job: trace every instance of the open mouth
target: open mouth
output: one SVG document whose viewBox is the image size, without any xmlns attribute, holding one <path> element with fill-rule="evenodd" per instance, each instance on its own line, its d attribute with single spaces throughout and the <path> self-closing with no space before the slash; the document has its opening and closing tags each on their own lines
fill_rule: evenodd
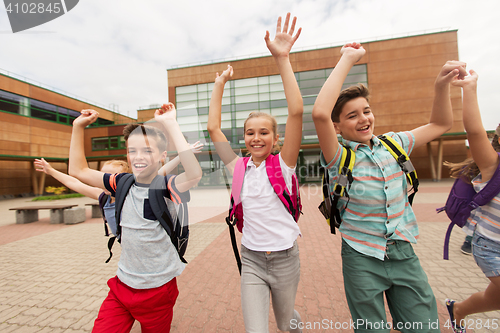
<svg viewBox="0 0 500 333">
<path fill-rule="evenodd" d="M 147 166 L 147 164 L 141 163 L 136 163 L 132 165 L 134 166 L 134 168 L 138 170 L 141 170 L 146 168 Z"/>
<path fill-rule="evenodd" d="M 368 131 L 370 127 L 371 126 L 367 125 L 366 126 L 359 128 L 358 131 Z"/>
</svg>

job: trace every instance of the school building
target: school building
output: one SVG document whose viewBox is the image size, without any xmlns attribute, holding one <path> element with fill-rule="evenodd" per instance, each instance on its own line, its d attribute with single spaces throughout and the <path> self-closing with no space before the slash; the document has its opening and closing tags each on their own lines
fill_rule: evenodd
<svg viewBox="0 0 500 333">
<path fill-rule="evenodd" d="M 126 153 L 122 132 L 124 125 L 131 122 L 144 122 L 153 118 L 155 107 L 138 110 L 138 119 L 129 118 L 110 109 L 32 82 L 7 72 L 0 71 L 0 197 L 42 193 L 45 185 L 59 186 L 55 180 L 33 170 L 33 159 L 43 157 L 60 171 L 67 172 L 67 167 L 72 121 L 81 109 L 90 108 L 100 111 L 100 119 L 85 131 L 85 153 L 92 168 L 99 168 L 102 161 L 114 158 L 125 159 Z M 206 144 L 203 152 L 197 155 L 204 173 L 200 186 L 215 186 L 225 184 L 225 174 L 206 130 L 210 97 L 216 72 L 222 72 L 230 62 L 234 69 L 234 78 L 225 85 L 222 110 L 222 128 L 235 150 L 245 153 L 243 135 L 243 122 L 250 112 L 257 110 L 268 112 L 278 119 L 280 137 L 284 135 L 287 112 L 286 102 L 280 77 L 274 59 L 269 55 L 171 68 L 167 70 L 169 99 L 176 105 L 178 121 L 189 143 L 200 141 Z M 448 30 L 439 32 L 363 42 L 367 54 L 351 70 L 343 87 L 361 82 L 368 86 L 371 92 L 370 103 L 375 116 L 375 134 L 412 129 L 428 123 L 434 95 L 434 81 L 444 63 L 448 60 L 458 59 L 457 30 Z M 311 115 L 312 108 L 317 95 L 339 58 L 340 45 L 293 52 L 290 58 L 304 101 L 304 120 L 301 149 L 297 171 L 301 183 L 320 181 L 319 164 L 319 146 Z M 452 87 L 451 95 L 455 118 L 453 128 L 439 139 L 414 151 L 410 157 L 421 179 L 448 177 L 448 170 L 440 167 L 443 160 L 460 161 L 467 156 L 462 121 L 460 88 Z"/>
<path fill-rule="evenodd" d="M 428 123 L 434 97 L 434 82 L 440 70 L 447 60 L 458 60 L 457 30 L 439 32 L 366 42 L 362 43 L 367 53 L 351 70 L 342 88 L 361 82 L 369 87 L 371 94 L 370 102 L 375 118 L 375 135 L 391 131 L 410 130 Z M 270 113 L 276 117 L 280 128 L 278 133 L 283 137 L 287 114 L 287 105 L 279 72 L 273 58 L 269 56 L 264 56 L 172 68 L 168 70 L 169 99 L 176 104 L 178 110 L 178 121 L 189 142 L 200 141 L 210 143 L 206 127 L 210 97 L 216 72 L 222 73 L 230 62 L 234 70 L 233 79 L 226 84 L 222 105 L 222 129 L 234 148 L 244 153 L 243 124 L 249 113 L 257 110 Z M 342 45 L 295 52 L 290 55 L 291 63 L 303 97 L 304 107 L 302 142 L 297 168 L 300 183 L 320 181 L 319 146 L 311 114 L 318 93 L 339 59 Z M 448 171 L 437 167 L 443 160 L 460 161 L 467 156 L 463 131 L 461 107 L 461 90 L 452 86 L 451 95 L 455 118 L 453 128 L 438 140 L 416 150 L 410 156 L 420 178 L 432 178 L 437 180 L 448 175 Z M 221 184 L 220 175 L 214 172 L 222 168 L 220 160 L 209 152 L 214 150 L 211 144 L 207 153 L 198 157 L 205 175 L 213 175 L 202 179 L 201 184 Z"/>
</svg>

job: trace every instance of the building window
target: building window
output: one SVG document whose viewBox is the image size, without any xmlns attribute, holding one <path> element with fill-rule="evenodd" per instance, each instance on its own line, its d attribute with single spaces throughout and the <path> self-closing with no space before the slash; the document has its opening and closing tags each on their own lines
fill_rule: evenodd
<svg viewBox="0 0 500 333">
<path fill-rule="evenodd" d="M 108 137 L 104 137 L 92 138 L 91 141 L 92 147 L 92 151 L 115 150 L 122 149 L 126 149 L 126 146 L 125 141 L 123 136 L 112 136 Z"/>
<path fill-rule="evenodd" d="M 243 133 L 241 129 L 245 120 L 252 111 L 260 111 L 269 113 L 275 116 L 282 132 L 278 133 L 283 137 L 288 110 L 283 86 L 280 75 L 272 75 L 229 81 L 225 86 L 222 103 L 222 118 L 221 127 L 230 142 L 240 148 L 244 148 Z M 200 140 L 211 143 L 206 129 L 208 116 L 208 109 L 213 83 L 204 83 L 195 85 L 176 87 L 177 115 L 179 124 L 183 133 L 190 143 Z M 304 126 L 302 143 L 318 143 L 317 137 L 311 115 L 313 106 L 318 94 L 333 68 L 299 72 L 295 74 L 304 102 Z M 352 67 L 343 85 L 342 89 L 358 83 L 368 84 L 366 63 Z"/>
<path fill-rule="evenodd" d="M 79 112 L 62 107 L 40 101 L 15 94 L 6 91 L 0 90 L 0 111 L 12 113 L 44 120 L 68 125 L 72 124 L 73 120 L 77 118 L 80 114 Z M 102 118 L 98 118 L 96 122 L 90 125 L 90 127 L 105 126 L 113 125 L 115 122 Z"/>
</svg>

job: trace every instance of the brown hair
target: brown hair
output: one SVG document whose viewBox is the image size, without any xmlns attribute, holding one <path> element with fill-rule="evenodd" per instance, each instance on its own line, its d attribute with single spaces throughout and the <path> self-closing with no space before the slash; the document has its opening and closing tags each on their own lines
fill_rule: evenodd
<svg viewBox="0 0 500 333">
<path fill-rule="evenodd" d="M 114 160 L 109 160 L 104 163 L 103 166 L 108 165 L 112 165 L 120 168 L 122 173 L 132 173 L 132 171 L 130 167 L 126 161 L 113 159 Z"/>
<path fill-rule="evenodd" d="M 450 168 L 450 177 L 454 178 L 458 178 L 462 177 L 471 184 L 473 178 L 475 178 L 480 172 L 479 168 L 472 158 L 468 158 L 463 161 L 458 163 L 444 162 L 444 165 Z M 496 152 L 500 152 L 499 136 L 500 132 L 500 124 L 496 129 L 495 134 L 492 140 L 491 144 Z"/>
<path fill-rule="evenodd" d="M 341 91 L 333 109 L 331 114 L 331 118 L 333 122 L 339 122 L 340 118 L 339 118 L 343 108 L 345 104 L 351 100 L 360 97 L 364 97 L 369 103 L 369 91 L 367 87 L 361 83 L 349 87 Z"/>
<path fill-rule="evenodd" d="M 244 123 L 244 133 L 246 130 L 246 125 L 248 120 L 252 118 L 256 118 L 261 117 L 268 119 L 271 122 L 272 126 L 272 130 L 274 134 L 274 139 L 278 135 L 277 131 L 278 129 L 278 125 L 275 117 L 269 114 L 262 112 L 258 111 L 254 111 L 249 114 Z M 278 153 L 280 150 L 280 144 L 279 139 L 273 147 L 272 152 L 273 153 Z"/>
<path fill-rule="evenodd" d="M 123 132 L 126 143 L 131 135 L 136 135 L 141 134 L 145 136 L 149 139 L 154 139 L 158 148 L 161 153 L 167 150 L 167 140 L 164 133 L 156 127 L 140 124 L 129 124 L 125 126 Z M 136 131 L 139 127 L 141 131 Z"/>
</svg>

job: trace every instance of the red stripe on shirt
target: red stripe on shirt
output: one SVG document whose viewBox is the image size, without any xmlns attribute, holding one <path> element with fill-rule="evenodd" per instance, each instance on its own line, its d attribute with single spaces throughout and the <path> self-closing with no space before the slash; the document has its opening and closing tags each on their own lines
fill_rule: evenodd
<svg viewBox="0 0 500 333">
<path fill-rule="evenodd" d="M 181 203 L 181 199 L 178 194 L 174 191 L 173 192 L 172 184 L 171 184 L 174 178 L 177 178 L 175 177 L 171 177 L 168 181 L 168 187 L 172 201 L 177 204 L 179 204 Z"/>
</svg>

